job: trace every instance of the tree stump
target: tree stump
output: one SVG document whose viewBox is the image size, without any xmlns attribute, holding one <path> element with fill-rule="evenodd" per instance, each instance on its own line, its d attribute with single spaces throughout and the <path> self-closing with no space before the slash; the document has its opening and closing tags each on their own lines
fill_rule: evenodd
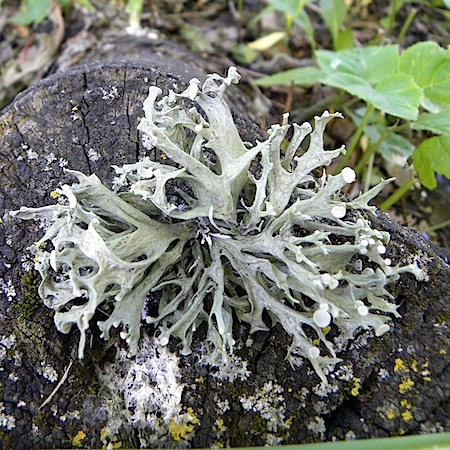
<svg viewBox="0 0 450 450">
<path fill-rule="evenodd" d="M 164 90 L 181 90 L 191 77 L 204 78 L 205 72 L 195 67 L 192 58 L 176 47 L 160 55 L 142 38 L 128 56 L 92 62 L 51 75 L 19 95 L 0 117 L 0 202 L 2 263 L 0 267 L 0 448 L 100 447 L 121 442 L 123 447 L 185 447 L 242 446 L 383 437 L 450 430 L 448 365 L 449 251 L 431 247 L 417 232 L 399 226 L 380 213 L 373 221 L 392 236 L 387 255 L 395 262 L 417 259 L 428 275 L 428 281 L 420 282 L 407 273 L 391 289 L 403 318 L 395 320 L 390 332 L 378 339 L 365 330 L 343 346 L 338 356 L 344 360 L 329 375 L 329 386 L 324 386 L 306 361 L 301 368 L 293 369 L 285 359 L 289 338 L 280 326 L 274 326 L 270 331 L 254 333 L 250 346 L 248 328 L 236 325 L 237 357 L 246 362 L 232 379 L 210 367 L 198 363 L 203 329 L 199 329 L 192 356 L 177 356 L 177 342 L 170 342 L 168 349 L 155 348 L 149 338 L 144 338 L 143 354 L 127 362 L 119 336 L 106 343 L 92 331 L 83 361 L 76 360 L 78 333 L 63 335 L 56 331 L 51 311 L 42 304 L 37 294 L 38 279 L 26 248 L 44 234 L 37 223 L 10 219 L 8 212 L 24 206 L 40 206 L 52 203 L 51 192 L 60 185 L 74 181 L 62 169 L 68 168 L 96 174 L 109 187 L 113 176 L 111 166 L 134 162 L 145 154 L 136 129 L 149 86 L 157 85 Z M 251 121 L 236 112 L 236 121 L 244 139 L 253 142 L 265 136 Z M 136 367 L 147 367 L 146 380 L 137 380 Z M 127 55 L 122 44 L 111 47 L 112 54 Z M 137 406 L 131 393 L 148 402 Z M 142 335 L 151 336 L 153 329 L 143 326 Z"/>
</svg>

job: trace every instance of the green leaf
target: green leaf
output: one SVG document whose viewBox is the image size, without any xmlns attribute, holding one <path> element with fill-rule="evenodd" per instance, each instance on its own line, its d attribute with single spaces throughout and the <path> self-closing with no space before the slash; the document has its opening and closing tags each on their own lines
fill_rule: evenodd
<svg viewBox="0 0 450 450">
<path fill-rule="evenodd" d="M 284 31 L 275 31 L 261 37 L 247 44 L 248 47 L 254 50 L 260 51 L 264 51 L 269 49 L 275 45 L 281 40 L 285 38 L 288 34 Z"/>
<path fill-rule="evenodd" d="M 427 130 L 431 131 L 436 134 L 446 134 L 450 135 L 450 107 L 436 114 L 430 113 L 425 113 L 421 114 L 417 120 L 413 124 L 412 128 L 416 130 Z"/>
<path fill-rule="evenodd" d="M 383 111 L 398 117 L 409 120 L 415 120 L 418 115 L 418 109 L 423 98 L 423 91 L 415 82 L 412 76 L 399 73 L 385 78 L 378 83 L 375 89 L 378 94 L 376 101 L 373 101 L 374 106 Z"/>
<path fill-rule="evenodd" d="M 354 43 L 354 38 L 353 33 L 351 29 L 345 29 L 339 33 L 335 42 L 334 41 L 334 46 L 336 50 L 340 50 L 349 49 L 353 47 Z"/>
<path fill-rule="evenodd" d="M 258 86 L 284 85 L 290 85 L 293 81 L 295 85 L 311 86 L 319 82 L 325 75 L 323 71 L 315 67 L 304 67 L 302 68 L 298 68 L 279 73 L 255 81 Z"/>
<path fill-rule="evenodd" d="M 383 78 L 397 71 L 399 57 L 397 44 L 383 47 L 373 46 L 362 48 L 354 48 L 337 52 L 322 50 L 317 51 L 316 55 L 319 66 L 329 75 L 336 73 L 344 73 L 353 75 L 371 84 L 375 84 Z"/>
<path fill-rule="evenodd" d="M 378 149 L 378 153 L 387 161 L 398 166 L 403 167 L 408 164 L 408 159 L 414 154 L 415 147 L 410 141 L 401 135 L 396 133 L 392 133 L 386 137 Z"/>
<path fill-rule="evenodd" d="M 237 43 L 232 46 L 231 51 L 232 56 L 234 60 L 240 64 L 249 64 L 256 60 L 260 53 L 250 48 L 245 44 L 241 43 Z"/>
<path fill-rule="evenodd" d="M 40 23 L 47 17 L 50 5 L 50 0 L 25 0 L 22 4 L 20 11 L 9 19 L 9 22 L 13 23 L 27 26 L 33 23 Z"/>
<path fill-rule="evenodd" d="M 324 22 L 329 29 L 333 40 L 334 46 L 336 49 L 336 43 L 344 21 L 347 15 L 347 6 L 345 0 L 320 0 L 319 2 L 320 14 Z"/>
<path fill-rule="evenodd" d="M 411 75 L 403 74 L 393 74 L 384 78 L 374 87 L 367 81 L 362 78 L 352 74 L 346 73 L 337 73 L 325 78 L 322 82 L 328 85 L 341 88 L 373 105 L 375 108 L 392 115 L 408 120 L 416 120 L 418 113 L 418 108 L 423 97 L 422 90 L 415 83 Z"/>
<path fill-rule="evenodd" d="M 399 70 L 412 75 L 418 85 L 424 89 L 425 99 L 422 106 L 432 112 L 438 112 L 438 110 L 450 105 L 450 52 L 444 49 L 434 42 L 428 41 L 418 43 L 405 50 L 400 57 Z"/>
<path fill-rule="evenodd" d="M 268 3 L 272 6 L 277 10 L 286 14 L 288 14 L 295 18 L 305 6 L 308 1 L 306 0 L 268 0 Z"/>
<path fill-rule="evenodd" d="M 435 172 L 441 174 L 450 179 L 450 135 L 443 135 L 429 138 L 422 142 L 413 154 L 413 158 L 414 166 L 418 174 L 421 184 L 429 189 L 433 189 L 438 185 L 435 176 Z"/>
<path fill-rule="evenodd" d="M 305 32 L 308 38 L 311 43 L 314 43 L 314 29 L 309 16 L 304 10 L 302 10 L 295 16 L 294 20 Z"/>
</svg>

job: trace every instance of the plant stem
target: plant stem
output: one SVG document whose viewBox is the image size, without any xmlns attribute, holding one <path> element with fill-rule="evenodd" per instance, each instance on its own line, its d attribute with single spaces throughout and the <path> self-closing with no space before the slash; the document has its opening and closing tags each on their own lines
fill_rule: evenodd
<svg viewBox="0 0 450 450">
<path fill-rule="evenodd" d="M 144 0 L 128 0 L 126 5 L 125 10 L 129 15 L 129 26 L 133 28 L 140 28 L 141 22 L 141 17 L 143 6 Z"/>
<path fill-rule="evenodd" d="M 407 123 L 405 124 L 392 126 L 384 130 L 384 131 L 379 138 L 373 145 L 369 146 L 367 150 L 363 153 L 356 166 L 354 170 L 358 176 L 360 175 L 363 170 L 365 166 L 367 161 L 377 152 L 382 143 L 386 140 L 389 135 L 403 131 L 405 129 L 409 129 L 411 124 Z"/>
<path fill-rule="evenodd" d="M 380 206 L 381 211 L 385 212 L 390 209 L 393 205 L 405 195 L 406 195 L 413 186 L 414 184 L 414 180 L 415 179 L 411 178 L 405 184 L 401 186 L 383 202 Z"/>
<path fill-rule="evenodd" d="M 364 187 L 363 191 L 365 192 L 369 191 L 372 174 L 375 155 L 375 154 L 376 153 L 372 152 L 371 153 L 367 167 L 366 177 L 365 178 Z"/>
<path fill-rule="evenodd" d="M 335 173 L 335 174 L 340 172 L 344 168 L 351 157 L 353 152 L 358 144 L 365 127 L 366 126 L 373 111 L 375 107 L 370 103 L 369 103 L 365 114 L 361 122 L 351 140 L 348 147 L 345 155 L 342 159 Z"/>
<path fill-rule="evenodd" d="M 397 40 L 397 44 L 401 44 L 411 24 L 417 13 L 417 9 L 413 8 L 409 13 L 398 35 Z"/>
<path fill-rule="evenodd" d="M 363 170 L 369 158 L 373 157 L 383 142 L 391 132 L 390 130 L 386 129 L 379 138 L 374 145 L 369 146 L 369 148 L 363 153 L 356 166 L 355 169 L 356 174 L 359 175 Z"/>
<path fill-rule="evenodd" d="M 387 20 L 388 18 L 387 29 L 388 33 L 391 33 L 394 27 L 396 14 L 398 10 L 397 1 L 395 0 L 391 0 Z"/>
<path fill-rule="evenodd" d="M 244 0 L 237 0 L 236 2 L 238 9 L 239 13 L 242 13 L 244 8 Z"/>
<path fill-rule="evenodd" d="M 425 230 L 427 233 L 439 230 L 447 227 L 450 226 L 450 220 L 446 220 L 448 221 L 445 221 L 430 227 Z"/>
</svg>

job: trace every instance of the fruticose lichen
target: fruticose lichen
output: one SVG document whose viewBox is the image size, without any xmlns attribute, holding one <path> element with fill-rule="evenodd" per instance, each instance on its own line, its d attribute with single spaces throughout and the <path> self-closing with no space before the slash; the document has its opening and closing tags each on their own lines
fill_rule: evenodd
<svg viewBox="0 0 450 450">
<path fill-rule="evenodd" d="M 137 354 L 142 312 L 147 297 L 152 296 L 159 301 L 158 314 L 145 320 L 156 325 L 159 342 L 164 346 L 172 336 L 181 340 L 182 354 L 189 354 L 194 331 L 203 322 L 207 323 L 206 347 L 209 363 L 225 364 L 234 350 L 233 322 L 236 318 L 249 324 L 251 333 L 279 322 L 293 339 L 286 356 L 294 363 L 305 356 L 325 383 L 326 379 L 321 366 L 338 362 L 333 346 L 321 329 L 331 325 L 347 332 L 372 327 L 378 337 L 389 329 L 390 315 L 400 316 L 385 286 L 396 280 L 401 272 L 412 272 L 418 277 L 423 274 L 416 264 L 393 267 L 385 254 L 390 237 L 388 233 L 374 229 L 368 217 L 374 208 L 367 204 L 388 181 L 382 183 L 351 201 L 345 202 L 340 190 L 355 180 L 354 170 L 345 167 L 338 176 L 326 175 L 316 178 L 312 172 L 331 163 L 344 149 L 324 150 L 323 135 L 327 122 L 341 115 L 326 113 L 316 118 L 314 131 L 309 123 L 289 125 L 285 114 L 282 124 L 272 126 L 265 141 L 253 145 L 242 141 L 224 97 L 225 88 L 241 78 L 233 66 L 225 77 L 209 75 L 203 85 L 195 78 L 181 95 L 172 92 L 158 100 L 162 93 L 157 86 L 150 87 L 144 106 L 145 116 L 138 125 L 144 147 L 161 151 L 168 159 L 157 161 L 147 158 L 116 168 L 116 192 L 105 187 L 96 176 L 68 170 L 79 182 L 57 190 L 68 201 L 35 209 L 23 207 L 11 214 L 22 219 L 48 219 L 52 225 L 45 234 L 32 248 L 42 280 L 38 291 L 47 306 L 55 310 L 55 323 L 59 332 L 68 333 L 75 324 L 81 332 L 78 354 L 83 357 L 87 331 L 94 313 L 99 309 L 109 317 L 97 323 L 103 339 L 109 339 L 111 327 L 122 327 L 121 337 L 128 342 L 130 354 Z M 281 149 L 291 128 L 292 136 L 285 150 Z M 299 147 L 307 138 L 310 143 L 306 152 Z"/>
</svg>

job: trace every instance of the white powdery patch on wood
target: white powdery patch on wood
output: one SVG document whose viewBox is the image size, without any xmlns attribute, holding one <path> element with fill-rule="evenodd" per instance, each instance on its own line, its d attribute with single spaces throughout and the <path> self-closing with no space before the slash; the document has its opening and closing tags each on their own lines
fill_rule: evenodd
<svg viewBox="0 0 450 450">
<path fill-rule="evenodd" d="M 109 418 L 107 427 L 111 430 L 111 436 L 115 435 L 122 426 L 127 425 L 140 431 L 143 446 L 155 444 L 170 440 L 168 432 L 171 422 L 182 423 L 185 418 L 186 413 L 182 411 L 182 394 L 184 386 L 178 365 L 179 358 L 166 347 L 162 347 L 149 338 L 145 336 L 141 341 L 139 355 L 132 359 L 128 358 L 126 350 L 122 349 L 117 352 L 114 362 L 97 369 L 98 377 L 103 386 L 102 403 L 107 409 Z"/>
</svg>

